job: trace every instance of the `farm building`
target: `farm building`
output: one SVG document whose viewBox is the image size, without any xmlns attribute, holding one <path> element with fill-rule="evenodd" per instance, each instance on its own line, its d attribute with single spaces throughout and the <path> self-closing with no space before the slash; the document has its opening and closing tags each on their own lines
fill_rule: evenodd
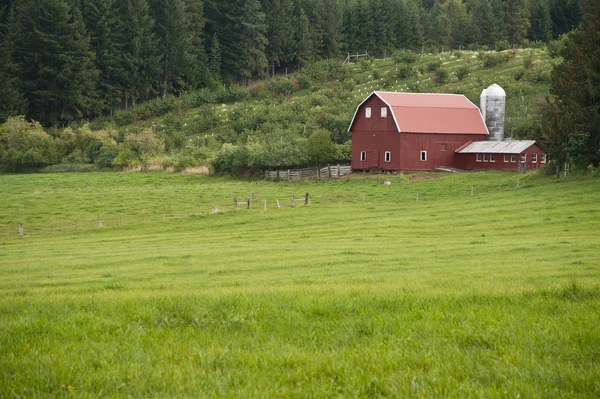
<svg viewBox="0 0 600 399">
<path fill-rule="evenodd" d="M 421 171 L 439 168 L 488 169 L 519 169 L 535 167 L 546 159 L 532 141 L 504 141 L 504 91 L 497 85 L 492 85 L 481 94 L 483 116 L 479 108 L 463 95 L 449 94 L 428 94 L 385 92 L 373 92 L 358 106 L 349 128 L 352 139 L 352 171 Z M 502 162 L 496 162 L 496 157 L 501 157 Z M 509 162 L 503 163 L 506 154 Z M 519 161 L 511 162 L 516 157 Z"/>
<path fill-rule="evenodd" d="M 535 145 L 535 141 L 529 140 L 518 141 L 516 140 L 507 140 L 505 141 L 485 141 L 469 142 L 456 150 L 456 158 L 455 167 L 462 169 L 483 169 L 506 170 L 528 170 L 532 168 L 538 168 L 546 163 L 546 155 Z"/>
</svg>

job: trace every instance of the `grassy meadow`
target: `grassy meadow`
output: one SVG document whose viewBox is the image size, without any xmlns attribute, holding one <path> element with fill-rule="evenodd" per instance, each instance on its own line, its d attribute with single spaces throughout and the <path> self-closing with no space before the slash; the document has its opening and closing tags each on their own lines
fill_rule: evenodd
<svg viewBox="0 0 600 399">
<path fill-rule="evenodd" d="M 2 203 L 0 246 L 0 397 L 566 397 L 598 397 L 600 393 L 600 183 L 597 176 L 554 178 L 498 172 L 450 174 L 414 174 L 358 177 L 330 182 L 271 182 L 162 173 L 119 173 L 0 176 Z M 231 210 L 234 196 L 241 200 L 252 195 L 252 209 Z M 293 192 L 299 197 L 310 192 L 308 207 L 298 200 L 294 210 L 288 205 Z M 17 223 L 25 224 L 25 236 L 19 239 Z"/>
</svg>

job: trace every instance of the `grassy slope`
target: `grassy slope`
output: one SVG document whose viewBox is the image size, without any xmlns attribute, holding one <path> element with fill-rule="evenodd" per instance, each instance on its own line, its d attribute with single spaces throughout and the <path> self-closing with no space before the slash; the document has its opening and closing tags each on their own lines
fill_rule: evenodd
<svg viewBox="0 0 600 399">
<path fill-rule="evenodd" d="M 182 205 L 197 195 L 210 202 L 237 192 L 270 199 L 294 192 L 310 192 L 315 200 L 308 207 L 230 212 L 118 227 L 0 240 L 0 396 L 219 396 L 484 396 L 596 396 L 600 393 L 599 342 L 600 277 L 597 233 L 600 226 L 600 184 L 596 178 L 556 180 L 531 176 L 516 189 L 515 174 L 497 172 L 450 175 L 431 180 L 413 180 L 414 176 L 391 176 L 392 186 L 381 185 L 376 178 L 343 180 L 338 182 L 290 184 L 214 179 L 161 174 L 107 174 L 39 176 L 1 176 L 4 206 L 47 221 L 50 214 L 86 214 L 93 198 L 117 197 L 124 208 L 154 210 L 151 199 L 165 197 Z M 53 196 L 60 197 L 42 210 L 33 204 Z M 422 195 L 418 204 L 413 200 L 417 189 Z M 470 185 L 476 185 L 476 195 L 470 197 Z M 137 190 L 149 192 L 144 199 Z"/>
<path fill-rule="evenodd" d="M 518 50 L 508 63 L 489 68 L 484 67 L 476 52 L 462 51 L 459 59 L 451 53 L 431 54 L 422 55 L 413 67 L 426 69 L 422 75 L 407 79 L 401 79 L 390 86 L 384 86 L 384 74 L 399 67 L 391 59 L 375 60 L 366 70 L 359 64 L 350 64 L 349 68 L 350 74 L 349 78 L 358 83 L 351 89 L 354 96 L 354 102 L 349 108 L 353 112 L 355 107 L 369 94 L 376 90 L 409 92 L 414 91 L 464 94 L 478 106 L 481 91 L 493 83 L 499 83 L 507 92 L 506 130 L 509 134 L 530 115 L 536 112 L 537 103 L 544 100 L 548 93 L 548 83 L 528 81 L 527 76 L 516 82 L 514 78 L 515 72 L 523 68 L 523 60 L 530 57 L 533 65 L 527 70 L 532 76 L 541 71 L 550 71 L 552 60 L 545 51 L 537 49 Z M 266 104 L 264 100 L 251 99 L 249 101 L 217 105 L 216 111 L 219 118 L 219 126 L 202 134 L 218 133 L 228 126 L 231 112 L 238 111 L 260 110 Z M 442 84 L 434 83 L 435 73 L 427 71 L 427 65 L 438 60 L 449 73 L 449 82 Z M 199 115 L 199 109 L 188 109 L 181 117 L 183 128 L 193 138 L 192 130 Z M 463 66 L 468 66 L 471 70 L 470 75 L 460 82 L 453 72 Z M 165 117 L 135 123 L 137 127 L 155 124 L 160 128 L 165 122 Z M 313 89 L 318 93 L 340 83 L 336 81 L 317 86 Z M 291 101 L 297 97 L 310 95 L 309 91 L 301 90 L 292 94 Z M 377 79 L 372 78 L 374 72 L 381 77 Z M 350 111 L 348 118 L 353 117 Z"/>
</svg>

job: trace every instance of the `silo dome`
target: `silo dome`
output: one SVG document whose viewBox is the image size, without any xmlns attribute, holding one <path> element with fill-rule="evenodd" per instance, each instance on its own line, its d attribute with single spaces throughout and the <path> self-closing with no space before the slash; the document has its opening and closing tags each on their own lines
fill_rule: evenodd
<svg viewBox="0 0 600 399">
<path fill-rule="evenodd" d="M 506 93 L 498 84 L 493 84 L 482 92 L 481 99 L 482 114 L 489 132 L 488 140 L 493 141 L 504 141 L 504 123 L 505 115 Z"/>
<path fill-rule="evenodd" d="M 483 90 L 486 92 L 487 96 L 496 97 L 506 97 L 506 94 L 503 88 L 497 84 L 493 84 L 488 87 L 488 88 Z"/>
</svg>

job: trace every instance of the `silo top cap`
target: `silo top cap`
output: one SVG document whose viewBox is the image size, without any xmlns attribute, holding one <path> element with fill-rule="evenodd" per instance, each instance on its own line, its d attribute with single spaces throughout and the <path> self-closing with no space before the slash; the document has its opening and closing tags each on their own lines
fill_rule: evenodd
<svg viewBox="0 0 600 399">
<path fill-rule="evenodd" d="M 505 93 L 504 89 L 497 84 L 493 84 L 487 88 L 486 91 L 487 96 L 492 97 L 506 97 L 506 93 Z"/>
</svg>

